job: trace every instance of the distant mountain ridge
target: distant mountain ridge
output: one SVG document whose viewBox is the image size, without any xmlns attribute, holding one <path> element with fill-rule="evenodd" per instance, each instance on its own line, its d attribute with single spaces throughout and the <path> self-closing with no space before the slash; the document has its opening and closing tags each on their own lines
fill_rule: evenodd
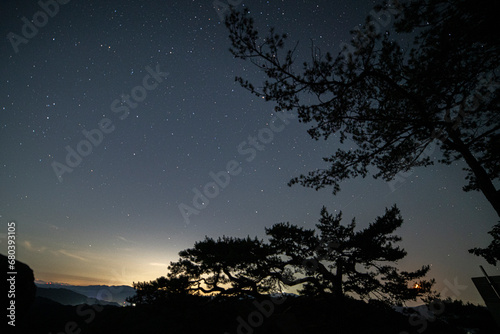
<svg viewBox="0 0 500 334">
<path fill-rule="evenodd" d="M 110 303 L 116 303 L 123 306 L 126 303 L 125 298 L 135 295 L 135 290 L 133 287 L 124 285 L 118 286 L 96 285 L 86 286 L 82 286 L 70 285 L 58 283 L 44 283 L 36 282 L 36 286 L 39 288 L 48 289 L 66 289 L 84 296 L 88 298 L 92 298 Z"/>
<path fill-rule="evenodd" d="M 36 296 L 46 298 L 54 301 L 59 303 L 63 305 L 71 305 L 73 306 L 83 304 L 94 305 L 94 304 L 115 306 L 119 306 L 121 305 L 115 302 L 110 302 L 94 298 L 88 297 L 84 295 L 65 288 L 44 288 L 38 287 L 36 292 Z"/>
</svg>

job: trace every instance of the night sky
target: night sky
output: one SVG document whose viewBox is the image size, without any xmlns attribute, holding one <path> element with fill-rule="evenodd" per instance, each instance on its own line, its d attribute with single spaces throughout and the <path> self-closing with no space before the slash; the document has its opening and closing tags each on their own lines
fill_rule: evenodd
<svg viewBox="0 0 500 334">
<path fill-rule="evenodd" d="M 228 33 L 210 0 L 178 1 L 73 1 L 50 8 L 46 24 L 37 1 L 3 1 L 0 7 L 1 41 L 0 98 L 0 209 L 2 253 L 6 252 L 7 221 L 17 221 L 17 259 L 31 265 L 37 280 L 85 285 L 96 284 L 116 285 L 154 279 L 167 273 L 168 262 L 177 260 L 177 253 L 207 236 L 264 236 L 264 228 L 283 221 L 312 229 L 324 204 L 332 213 L 342 210 L 345 225 L 355 216 L 360 229 L 365 227 L 388 207 L 397 204 L 406 223 L 397 231 L 408 254 L 399 268 L 411 270 L 428 263 L 432 266 L 428 277 L 437 278 L 436 290 L 446 297 L 483 302 L 469 277 L 481 276 L 480 264 L 493 276 L 500 272 L 466 251 L 472 247 L 487 246 L 491 239 L 487 233 L 499 218 L 481 193 L 464 193 L 464 164 L 438 165 L 413 170 L 392 184 L 369 177 L 345 182 L 336 197 L 329 188 L 320 191 L 286 184 L 292 177 L 326 165 L 320 159 L 336 151 L 337 139 L 313 141 L 306 132 L 308 127 L 291 114 L 277 119 L 273 104 L 255 97 L 233 80 L 237 74 L 259 84 L 264 78 L 251 63 L 232 58 Z M 350 41 L 349 31 L 363 22 L 375 3 L 371 1 L 254 1 L 238 3 L 237 8 L 249 7 L 261 32 L 271 26 L 289 34 L 289 48 L 299 41 L 298 58 L 308 60 L 312 42 L 326 52 L 339 53 L 341 43 Z M 219 180 L 219 191 L 203 202 L 194 197 L 227 168 L 232 169 L 231 179 Z M 23 25 L 34 16 L 43 24 L 35 31 L 25 28 L 30 37 L 12 47 L 9 32 L 22 37 Z M 191 215 L 184 218 L 179 207 L 192 207 Z M 439 151 L 428 151 L 433 159 L 439 159 Z M 467 288 L 452 289 L 454 282 Z"/>
</svg>

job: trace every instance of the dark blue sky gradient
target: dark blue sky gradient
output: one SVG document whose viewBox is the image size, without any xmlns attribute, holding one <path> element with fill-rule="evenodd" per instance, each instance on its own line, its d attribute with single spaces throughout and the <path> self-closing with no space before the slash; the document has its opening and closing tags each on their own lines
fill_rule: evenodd
<svg viewBox="0 0 500 334">
<path fill-rule="evenodd" d="M 8 38 L 8 33 L 22 35 L 23 17 L 32 18 L 41 8 L 35 1 L 3 2 L 0 6 L 2 42 L 1 46 L 0 143 L 0 211 L 4 246 L 7 221 L 17 221 L 18 258 L 33 267 L 37 279 L 78 284 L 130 284 L 134 281 L 151 280 L 165 274 L 168 263 L 177 259 L 177 253 L 206 236 L 264 236 L 264 228 L 283 221 L 311 228 L 316 224 L 323 204 L 332 212 L 344 211 L 344 224 L 356 217 L 359 228 L 365 227 L 388 207 L 397 203 L 406 222 L 398 232 L 408 253 L 400 267 L 413 270 L 424 264 L 431 264 L 430 277 L 436 277 L 438 289 L 444 296 L 480 302 L 480 298 L 469 277 L 481 275 L 478 265 L 482 264 L 490 274 L 499 274 L 481 259 L 466 253 L 469 248 L 490 243 L 487 233 L 499 218 L 480 193 L 463 193 L 464 175 L 461 164 L 417 169 L 392 185 L 371 177 L 346 181 L 337 197 L 328 188 L 321 191 L 286 185 L 291 177 L 325 166 L 321 158 L 333 153 L 338 144 L 335 135 L 327 141 L 313 141 L 306 132 L 308 126 L 298 122 L 296 118 L 276 119 L 273 104 L 254 97 L 234 82 L 235 75 L 243 75 L 257 84 L 265 78 L 250 63 L 234 59 L 229 52 L 230 43 L 227 31 L 210 1 L 106 1 L 94 2 L 74 0 L 59 6 L 59 11 L 15 52 Z M 372 1 L 325 1 L 262 1 L 242 2 L 238 7 L 249 6 L 258 26 L 262 31 L 274 25 L 278 32 L 290 32 L 289 47 L 300 41 L 297 55 L 301 61 L 309 59 L 311 42 L 325 51 L 339 52 L 341 43 L 349 41 L 349 31 L 362 23 L 374 5 Z M 86 138 L 82 132 L 99 129 L 99 121 L 109 133 L 94 134 L 92 151 L 59 180 L 53 168 L 54 161 L 64 165 L 68 146 L 73 150 Z M 229 180 L 218 180 L 225 186 L 199 210 L 193 206 L 193 197 L 214 179 L 209 174 L 224 171 L 229 163 L 235 171 Z M 124 109 L 116 113 L 111 106 L 123 94 L 134 96 L 141 101 L 113 105 L 127 109 L 129 113 L 123 120 Z M 157 81 L 145 76 L 158 67 L 169 75 Z M 183 204 L 199 211 L 185 219 L 178 207 Z M 456 281 L 468 287 L 455 293 L 446 286 Z M 436 161 L 440 156 L 437 150 L 429 153 Z M 145 82 L 151 90 L 140 88 Z"/>
</svg>

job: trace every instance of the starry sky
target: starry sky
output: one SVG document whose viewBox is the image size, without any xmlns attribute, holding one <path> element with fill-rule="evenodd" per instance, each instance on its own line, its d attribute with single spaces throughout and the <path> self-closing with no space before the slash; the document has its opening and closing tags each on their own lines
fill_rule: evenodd
<svg viewBox="0 0 500 334">
<path fill-rule="evenodd" d="M 227 31 L 211 1 L 95 1 L 62 1 L 58 6 L 47 7 L 48 16 L 36 1 L 3 1 L 0 6 L 1 43 L 0 92 L 0 209 L 2 253 L 6 252 L 7 221 L 17 222 L 17 258 L 33 267 L 37 280 L 78 284 L 129 284 L 165 275 L 169 262 L 177 260 L 177 253 L 207 236 L 264 236 L 264 228 L 283 221 L 310 228 L 316 224 L 323 204 L 332 212 L 343 211 L 344 224 L 356 217 L 359 229 L 365 227 L 386 208 L 397 204 L 406 222 L 398 232 L 409 255 L 398 265 L 408 271 L 429 263 L 432 267 L 429 276 L 437 279 L 436 290 L 446 297 L 482 302 L 469 277 L 481 276 L 480 264 L 492 275 L 499 272 L 466 249 L 489 244 L 488 232 L 499 218 L 481 193 L 463 193 L 464 175 L 461 162 L 448 166 L 439 165 L 416 169 L 391 184 L 371 177 L 343 182 L 341 192 L 334 197 L 329 188 L 317 191 L 299 186 L 287 187 L 287 182 L 294 176 L 325 166 L 320 158 L 334 152 L 339 142 L 333 137 L 327 141 L 313 141 L 293 114 L 277 118 L 273 104 L 255 97 L 233 80 L 238 74 L 258 83 L 265 78 L 249 63 L 233 58 L 229 51 L 230 43 Z M 289 32 L 290 47 L 300 40 L 296 56 L 307 61 L 311 44 L 337 54 L 342 43 L 350 41 L 349 31 L 361 24 L 376 3 L 371 1 L 256 1 L 234 1 L 239 8 L 249 7 L 259 30 L 275 26 L 278 32 Z M 219 179 L 219 191 L 202 200 L 195 196 L 226 169 L 234 170 L 229 179 Z M 429 156 L 439 160 L 439 151 L 430 149 Z M 39 27 L 29 28 L 32 19 L 37 20 Z M 180 208 L 190 206 L 189 214 L 182 214 Z M 452 289 L 454 283 L 465 287 Z"/>
</svg>

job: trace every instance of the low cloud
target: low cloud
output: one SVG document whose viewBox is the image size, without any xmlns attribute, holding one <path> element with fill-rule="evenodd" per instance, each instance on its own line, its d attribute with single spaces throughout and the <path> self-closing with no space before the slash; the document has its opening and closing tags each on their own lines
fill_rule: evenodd
<svg viewBox="0 0 500 334">
<path fill-rule="evenodd" d="M 84 262 L 89 262 L 89 260 L 85 258 L 78 255 L 74 254 L 71 253 L 66 250 L 62 249 L 58 250 L 57 253 L 76 259 L 77 259 Z"/>
<path fill-rule="evenodd" d="M 38 247 L 34 245 L 33 244 L 33 243 L 27 240 L 23 240 L 25 241 L 22 241 L 21 245 L 29 251 L 36 252 L 43 252 L 48 248 L 44 246 Z"/>
<path fill-rule="evenodd" d="M 149 265 L 154 266 L 168 266 L 168 264 L 163 263 L 159 263 L 154 262 L 150 263 L 149 264 Z"/>
<path fill-rule="evenodd" d="M 125 237 L 118 235 L 115 236 L 122 241 L 129 243 L 136 243 L 132 241 L 125 238 Z"/>
</svg>

